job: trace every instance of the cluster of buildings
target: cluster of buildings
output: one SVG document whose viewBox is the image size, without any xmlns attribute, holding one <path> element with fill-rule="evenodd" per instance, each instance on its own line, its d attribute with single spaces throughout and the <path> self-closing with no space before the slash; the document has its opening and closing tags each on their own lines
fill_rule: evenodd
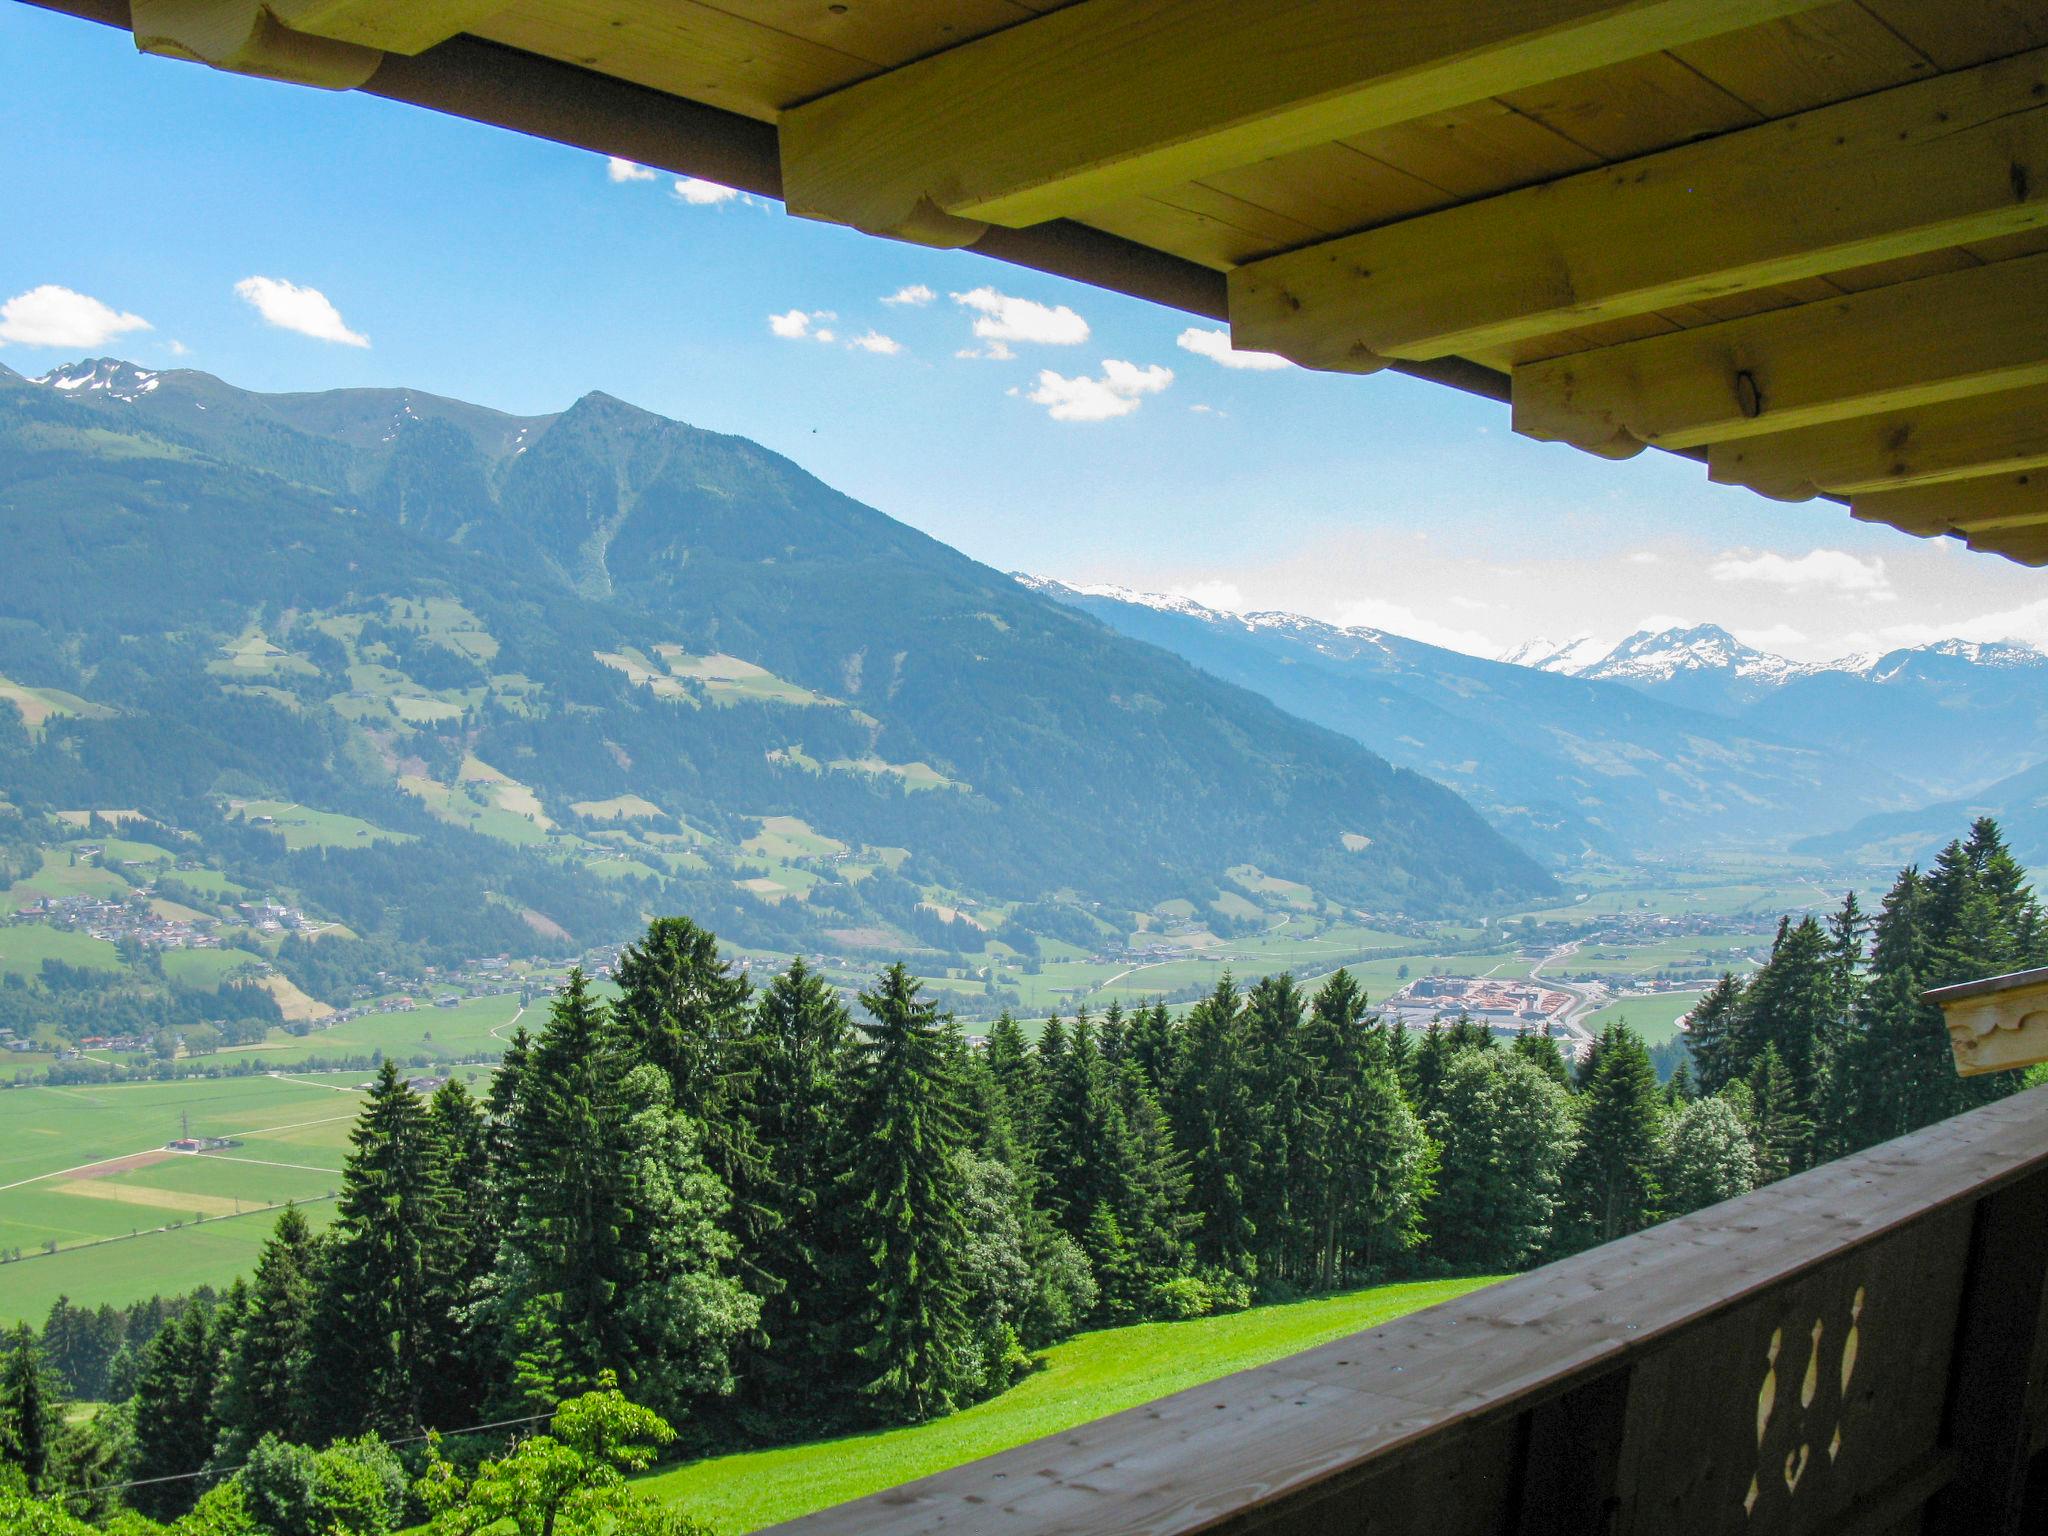
<svg viewBox="0 0 2048 1536">
<path fill-rule="evenodd" d="M 1403 1019 L 1417 1015 L 1427 1018 L 1463 1014 L 1490 1024 L 1545 1025 L 1560 1021 L 1575 1001 L 1571 993 L 1528 981 L 1482 977 L 1425 976 L 1411 980 L 1383 1005 L 1390 1015 Z"/>
<path fill-rule="evenodd" d="M 130 941 L 153 949 L 222 948 L 219 922 L 210 918 L 183 920 L 162 916 L 146 901 L 113 900 L 88 896 L 45 896 L 7 918 L 8 923 L 38 923 L 116 943 Z"/>
</svg>

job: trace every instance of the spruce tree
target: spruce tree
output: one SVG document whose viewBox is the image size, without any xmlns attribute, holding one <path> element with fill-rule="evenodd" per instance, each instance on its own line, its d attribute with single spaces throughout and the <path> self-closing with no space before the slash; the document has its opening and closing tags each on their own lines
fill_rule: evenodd
<svg viewBox="0 0 2048 1536">
<path fill-rule="evenodd" d="M 745 1364 L 752 1397 L 768 1410 L 786 1414 L 816 1407 L 820 1388 L 834 1379 L 847 1325 L 849 1236 L 837 1189 L 845 1147 L 839 1128 L 845 1112 L 853 1028 L 848 1013 L 831 990 L 799 957 L 759 995 L 754 1031 L 761 1043 L 758 1138 L 768 1157 L 766 1186 L 774 1208 L 758 1263 L 771 1282 L 764 1288 L 760 1330 L 766 1346 Z"/>
<path fill-rule="evenodd" d="M 1712 1096 L 1732 1082 L 1745 1079 L 1748 1071 L 1749 1042 L 1743 1037 L 1742 984 L 1732 973 L 1724 972 L 1714 987 L 1707 992 L 1686 1016 L 1685 1037 L 1700 1094 Z"/>
<path fill-rule="evenodd" d="M 188 1511 L 205 1485 L 198 1475 L 205 1469 L 216 1439 L 212 1400 L 220 1353 L 218 1339 L 204 1308 L 195 1300 L 163 1324 L 143 1353 L 133 1412 L 135 1442 L 129 1477 L 137 1484 L 127 1492 L 129 1503 L 153 1519 L 170 1520 Z"/>
<path fill-rule="evenodd" d="M 1187 1158 L 1197 1260 L 1247 1278 L 1255 1275 L 1254 1230 L 1247 1197 L 1255 1175 L 1257 1120 L 1250 1088 L 1242 1000 L 1228 974 L 1189 1011 L 1182 1029 L 1172 1114 L 1179 1143 Z"/>
<path fill-rule="evenodd" d="M 1551 1035 L 1547 1021 L 1525 1027 L 1518 1032 L 1510 1048 L 1560 1085 L 1569 1083 L 1571 1075 L 1556 1039 Z"/>
<path fill-rule="evenodd" d="M 1786 1148 L 1794 1172 L 1811 1165 L 1816 1156 L 1813 1115 L 1826 1102 L 1828 1081 L 1840 1065 L 1835 1058 L 1839 1033 L 1833 958 L 1829 939 L 1817 920 L 1809 915 L 1796 924 L 1782 922 L 1770 956 L 1745 988 L 1741 1007 L 1742 1031 L 1756 1052 L 1774 1052 L 1791 1082 L 1791 1097 L 1788 1106 L 1801 1130 L 1800 1139 Z"/>
<path fill-rule="evenodd" d="M 860 1000 L 870 1019 L 855 1047 L 854 1094 L 850 1123 L 856 1134 L 842 1196 L 860 1210 L 859 1232 L 867 1247 L 866 1301 L 857 1348 L 868 1374 L 862 1390 L 879 1409 L 895 1418 L 921 1422 L 951 1408 L 978 1376 L 960 1270 L 967 1234 L 962 1214 L 962 1152 L 969 1139 L 959 1120 L 949 1022 L 919 996 L 920 985 L 898 962 Z"/>
<path fill-rule="evenodd" d="M 1773 1182 L 1798 1169 L 1810 1132 L 1793 1078 L 1774 1045 L 1768 1045 L 1757 1060 L 1748 1083 L 1752 1141 L 1756 1153 L 1757 1185 Z"/>
<path fill-rule="evenodd" d="M 734 1245 L 721 1224 L 728 1208 L 724 1188 L 705 1164 L 697 1125 L 674 1108 L 668 1075 L 640 1056 L 575 970 L 530 1051 L 509 1131 L 508 1177 L 515 1215 L 504 1237 L 496 1307 L 512 1352 L 515 1380 L 525 1402 L 546 1407 L 591 1389 L 610 1371 L 630 1397 L 673 1419 L 682 1416 L 693 1399 L 731 1391 L 733 1341 L 758 1324 L 759 1302 L 727 1274 Z"/>
<path fill-rule="evenodd" d="M 246 1310 L 232 1340 L 224 1340 L 221 1385 L 214 1401 L 220 1432 L 214 1460 L 223 1465 L 238 1465 L 266 1432 L 297 1442 L 312 1437 L 305 1395 L 314 1314 L 317 1241 L 303 1215 L 293 1206 L 286 1206 L 258 1258 Z"/>
<path fill-rule="evenodd" d="M 1257 1145 L 1245 1191 L 1248 1215 L 1253 1231 L 1258 1276 L 1266 1286 L 1296 1287 L 1314 1263 L 1315 1239 L 1313 1215 L 1297 1209 L 1297 1200 L 1314 1181 L 1311 1117 L 1318 1091 L 1313 1075 L 1314 1062 L 1302 1049 L 1305 1001 L 1291 974 L 1283 972 L 1263 978 L 1247 993 L 1244 1012 L 1248 1079 Z"/>
<path fill-rule="evenodd" d="M 61 1424 L 61 1389 L 44 1359 L 33 1332 L 26 1323 L 17 1323 L 7 1340 L 4 1356 L 0 1356 L 0 1459 L 20 1469 L 31 1497 L 41 1492 L 50 1469 L 51 1451 Z"/>
<path fill-rule="evenodd" d="M 1623 1021 L 1602 1032 L 1597 1068 L 1582 1098 L 1578 1145 L 1564 1173 L 1565 1199 L 1553 1248 L 1560 1252 L 1577 1251 L 1641 1229 L 1656 1220 L 1659 1196 L 1658 1167 L 1663 1151 L 1663 1103 L 1654 1068 L 1641 1038 Z"/>
<path fill-rule="evenodd" d="M 448 1183 L 441 1145 L 424 1104 L 386 1059 L 353 1130 L 322 1275 L 309 1381 L 315 1427 L 326 1436 L 354 1435 L 372 1430 L 388 1438 L 419 1433 L 434 1395 L 442 1351 L 456 1332 L 454 1284 L 462 1251 L 462 1217 Z"/>
</svg>

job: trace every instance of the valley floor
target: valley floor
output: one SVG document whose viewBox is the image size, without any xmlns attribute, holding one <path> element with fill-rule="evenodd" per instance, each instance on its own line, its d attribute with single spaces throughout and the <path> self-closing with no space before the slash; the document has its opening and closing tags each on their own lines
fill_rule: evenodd
<svg viewBox="0 0 2048 1536">
<path fill-rule="evenodd" d="M 707 1459 L 647 1477 L 638 1487 L 671 1501 L 724 1536 L 737 1536 L 918 1478 L 1373 1327 L 1493 1283 L 1492 1276 L 1394 1284 L 1186 1322 L 1140 1324 L 1082 1334 L 1045 1352 L 1038 1372 L 996 1398 L 932 1423 Z"/>
</svg>

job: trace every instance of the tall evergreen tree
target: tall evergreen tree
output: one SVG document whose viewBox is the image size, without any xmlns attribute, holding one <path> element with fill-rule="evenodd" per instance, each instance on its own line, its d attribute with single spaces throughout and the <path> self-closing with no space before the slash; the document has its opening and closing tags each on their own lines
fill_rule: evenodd
<svg viewBox="0 0 2048 1536">
<path fill-rule="evenodd" d="M 1686 1018 L 1686 1040 L 1700 1094 L 1714 1095 L 1731 1082 L 1743 1080 L 1748 1070 L 1748 1043 L 1742 1033 L 1742 984 L 1732 973 L 1724 972 L 1717 983 L 1696 1003 Z"/>
<path fill-rule="evenodd" d="M 4 1355 L 0 1355 L 0 1459 L 20 1469 L 31 1497 L 42 1491 L 50 1466 L 52 1450 L 61 1424 L 60 1411 L 61 1390 L 28 1324 L 18 1322 L 7 1339 Z"/>
<path fill-rule="evenodd" d="M 388 1438 L 413 1434 L 424 1428 L 442 1348 L 456 1333 L 453 1284 L 461 1251 L 461 1217 L 453 1202 L 439 1141 L 424 1105 L 387 1058 L 380 1069 L 353 1131 L 320 1283 L 320 1301 L 308 1381 L 313 1384 L 312 1420 L 324 1436 L 355 1435 L 371 1429 Z"/>
<path fill-rule="evenodd" d="M 214 1407 L 221 1432 L 214 1459 L 222 1465 L 238 1465 L 266 1432 L 294 1441 L 308 1440 L 313 1432 L 305 1393 L 314 1385 L 307 1380 L 314 1315 L 317 1242 L 301 1211 L 288 1205 L 278 1218 L 260 1254 L 246 1310 L 232 1338 L 223 1340 L 222 1373 Z"/>
<path fill-rule="evenodd" d="M 205 1485 L 200 1477 L 217 1438 L 211 1403 L 220 1355 L 219 1340 L 204 1308 L 194 1300 L 180 1313 L 165 1322 L 143 1352 L 139 1383 L 133 1406 L 135 1446 L 130 1471 L 129 1502 L 143 1513 L 161 1521 L 187 1512 Z"/>
<path fill-rule="evenodd" d="M 1658 1168 L 1663 1152 L 1663 1102 L 1654 1068 L 1641 1038 L 1623 1021 L 1602 1031 L 1596 1071 L 1582 1098 L 1578 1145 L 1564 1173 L 1565 1198 L 1554 1245 L 1558 1252 L 1571 1252 L 1639 1230 L 1655 1221 L 1659 1199 Z"/>
<path fill-rule="evenodd" d="M 950 1023 L 919 996 L 920 986 L 900 963 L 891 966 L 860 1001 L 871 1018 L 856 1046 L 851 1125 L 858 1130 L 843 1191 L 861 1212 L 860 1231 L 867 1245 L 867 1299 L 858 1351 L 870 1374 L 862 1389 L 883 1412 L 917 1422 L 949 1410 L 978 1377 L 960 1268 L 967 1235 L 960 1205 L 964 1195 L 961 1159 L 969 1138 L 959 1120 Z"/>
<path fill-rule="evenodd" d="M 515 1105 L 509 1172 L 516 1214 L 503 1242 L 498 1307 L 513 1348 L 518 1386 L 526 1402 L 548 1405 L 589 1390 L 609 1371 L 629 1395 L 670 1418 L 681 1417 L 693 1398 L 731 1390 L 733 1341 L 758 1323 L 760 1303 L 726 1274 L 733 1242 L 722 1227 L 726 1191 L 703 1161 L 697 1125 L 674 1108 L 668 1074 L 642 1059 L 577 969 L 552 1007 L 549 1021 L 531 1049 Z"/>
<path fill-rule="evenodd" d="M 766 1347 L 745 1363 L 755 1397 L 770 1411 L 786 1414 L 817 1405 L 820 1386 L 834 1380 L 847 1324 L 849 1239 L 837 1189 L 845 1147 L 839 1128 L 845 1113 L 853 1027 L 846 1010 L 823 980 L 799 957 L 759 995 L 755 1032 L 761 1044 L 757 1136 L 767 1155 L 766 1186 L 774 1207 L 759 1263 L 771 1281 L 763 1293 L 761 1327 Z"/>
<path fill-rule="evenodd" d="M 1254 1230 L 1248 1203 L 1258 1153 L 1256 1113 L 1251 1094 L 1241 996 L 1227 973 L 1214 990 L 1190 1010 L 1183 1025 L 1177 1079 L 1171 1112 L 1180 1146 L 1188 1158 L 1196 1256 L 1202 1262 L 1248 1278 L 1255 1273 Z"/>
<path fill-rule="evenodd" d="M 1755 1064 L 1747 1085 L 1759 1186 L 1780 1179 L 1797 1170 L 1811 1134 L 1793 1078 L 1774 1045 L 1767 1045 Z"/>
</svg>

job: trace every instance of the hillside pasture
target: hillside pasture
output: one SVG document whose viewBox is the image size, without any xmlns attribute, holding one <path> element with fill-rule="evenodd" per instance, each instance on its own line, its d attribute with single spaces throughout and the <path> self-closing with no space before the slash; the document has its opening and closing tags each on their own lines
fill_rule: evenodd
<svg viewBox="0 0 2048 1536">
<path fill-rule="evenodd" d="M 411 834 L 389 831 L 363 819 L 340 813 L 317 810 L 295 803 L 266 800 L 230 800 L 227 807 L 231 814 L 248 823 L 265 823 L 283 838 L 289 852 L 310 848 L 355 848 L 379 841 L 411 842 Z"/>
<path fill-rule="evenodd" d="M 76 896 L 110 899 L 123 899 L 132 887 L 120 874 L 89 860 L 76 859 L 73 854 L 44 848 L 41 852 L 41 865 L 38 870 L 10 885 L 0 897 L 0 915 L 18 912 L 45 898 L 61 899 Z"/>
<path fill-rule="evenodd" d="M 60 930 L 42 923 L 11 923 L 0 927 L 0 973 L 32 978 L 40 974 L 44 960 L 54 960 L 69 965 L 117 973 L 125 968 L 114 943 L 74 931 Z"/>
<path fill-rule="evenodd" d="M 1597 1034 L 1612 1023 L 1625 1021 L 1652 1046 L 1678 1038 L 1681 1032 L 1677 1021 L 1697 1004 L 1704 994 L 1700 992 L 1674 992 L 1649 996 L 1620 998 L 1584 1019 L 1585 1027 Z"/>
<path fill-rule="evenodd" d="M 1379 1325 L 1493 1283 L 1483 1278 L 1398 1284 L 1186 1322 L 1144 1324 L 1083 1334 L 1045 1351 L 1038 1371 L 996 1398 L 927 1424 L 707 1459 L 643 1478 L 636 1485 L 726 1536 L 752 1531 L 891 1487 Z"/>
</svg>

